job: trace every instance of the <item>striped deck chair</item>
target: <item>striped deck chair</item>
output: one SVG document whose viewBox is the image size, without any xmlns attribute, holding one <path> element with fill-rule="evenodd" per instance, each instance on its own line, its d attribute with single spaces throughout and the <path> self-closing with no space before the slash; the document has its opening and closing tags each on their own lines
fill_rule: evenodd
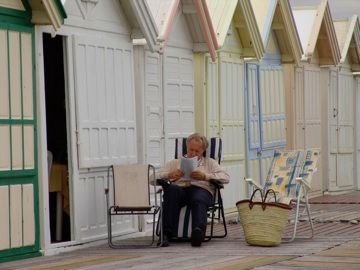
<svg viewBox="0 0 360 270">
<path fill-rule="evenodd" d="M 223 185 L 214 181 L 212 183 L 215 187 L 215 194 L 213 198 L 213 203 L 208 209 L 208 213 L 210 224 L 210 230 L 205 236 L 205 241 L 209 241 L 213 238 L 223 238 L 227 236 L 227 229 L 224 210 L 223 206 L 223 202 L 221 194 L 221 189 L 223 189 Z M 185 205 L 180 211 L 177 238 L 180 240 L 185 240 L 190 238 L 191 234 L 191 210 Z M 203 155 L 214 159 L 220 164 L 221 160 L 222 148 L 222 142 L 221 138 L 217 137 L 213 137 L 209 139 L 209 145 L 207 149 Z M 187 150 L 186 143 L 187 137 L 183 138 L 175 138 L 175 159 L 181 158 L 186 155 Z M 214 225 L 215 221 L 221 222 L 223 225 L 223 232 L 220 234 L 214 234 Z M 159 235 L 159 225 L 157 231 Z"/>
<path fill-rule="evenodd" d="M 161 198 L 157 198 L 158 194 L 154 185 L 154 192 L 150 193 L 150 179 L 151 175 L 155 175 L 155 167 L 149 164 L 134 164 L 130 165 L 113 165 L 108 168 L 108 176 L 107 187 L 105 190 L 107 206 L 108 245 L 112 248 L 130 247 L 131 245 L 114 244 L 112 229 L 113 224 L 112 217 L 118 215 L 153 215 L 153 226 L 152 241 L 150 245 L 154 244 L 155 230 L 155 222 L 156 216 L 161 210 Z M 145 245 L 139 245 L 137 244 L 132 247 L 142 247 Z M 162 241 L 162 234 L 159 240 Z M 109 183 L 112 179 L 112 184 Z"/>
<path fill-rule="evenodd" d="M 276 193 L 278 202 L 289 204 L 296 207 L 294 228 L 292 237 L 288 240 L 283 240 L 291 242 L 295 239 L 300 212 L 300 207 L 304 207 L 308 216 L 312 233 L 311 237 L 313 237 L 314 231 L 308 201 L 308 194 L 311 187 L 311 180 L 313 175 L 316 171 L 316 167 L 318 159 L 320 153 L 318 149 L 308 149 L 306 150 L 282 151 L 275 150 L 274 154 L 267 176 L 264 186 L 262 187 L 250 178 L 246 178 L 245 181 L 249 183 L 252 188 L 258 188 L 263 189 L 264 192 L 269 189 L 273 189 Z"/>
</svg>

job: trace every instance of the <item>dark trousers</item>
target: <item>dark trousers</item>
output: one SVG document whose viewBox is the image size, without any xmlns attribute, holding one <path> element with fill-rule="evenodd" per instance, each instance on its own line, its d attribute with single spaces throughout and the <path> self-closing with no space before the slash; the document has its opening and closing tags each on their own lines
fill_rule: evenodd
<svg viewBox="0 0 360 270">
<path fill-rule="evenodd" d="M 164 200 L 163 209 L 164 233 L 171 237 L 177 236 L 178 227 L 179 219 L 179 214 L 182 207 L 186 205 L 191 208 L 192 218 L 192 229 L 199 227 L 205 234 L 207 222 L 207 211 L 208 207 L 212 204 L 212 194 L 208 191 L 202 188 L 195 186 L 184 187 L 180 187 L 174 184 L 164 186 Z"/>
</svg>

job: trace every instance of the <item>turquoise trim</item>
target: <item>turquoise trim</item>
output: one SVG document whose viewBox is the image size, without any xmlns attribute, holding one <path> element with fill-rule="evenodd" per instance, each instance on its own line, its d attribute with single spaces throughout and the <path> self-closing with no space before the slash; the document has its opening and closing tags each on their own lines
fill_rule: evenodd
<svg viewBox="0 0 360 270">
<path fill-rule="evenodd" d="M 39 251 L 37 249 L 36 251 L 34 246 L 26 246 L 28 247 L 20 248 L 15 248 L 4 251 L 0 251 L 0 263 L 5 262 L 23 259 L 29 258 L 42 256 L 42 253 Z M 22 253 L 25 251 L 25 252 L 23 255 Z"/>
<path fill-rule="evenodd" d="M 8 177 L 10 176 L 4 177 L 3 175 L 0 179 L 0 186 L 16 184 L 29 184 L 34 183 L 34 178 L 35 174 L 33 169 L 32 171 L 33 171 L 32 175 L 31 173 L 25 174 L 19 174 L 15 176 L 12 175 L 14 174 L 11 174 L 12 178 Z"/>
<path fill-rule="evenodd" d="M 2 7 L 0 7 L 0 20 L 2 21 L 6 21 L 12 23 L 22 23 L 31 24 L 32 12 L 30 6 L 27 1 L 23 0 L 22 1 L 23 6 L 24 4 L 25 11 L 13 9 Z"/>
<path fill-rule="evenodd" d="M 55 0 L 55 3 L 58 10 L 63 20 L 67 18 L 67 15 L 64 7 L 61 1 L 59 0 Z"/>
<path fill-rule="evenodd" d="M 21 124 L 27 125 L 31 125 L 35 124 L 35 121 L 33 120 L 22 120 L 14 119 L 16 120 L 10 119 L 1 119 L 0 122 L 0 124 L 15 125 L 23 125 Z"/>
</svg>

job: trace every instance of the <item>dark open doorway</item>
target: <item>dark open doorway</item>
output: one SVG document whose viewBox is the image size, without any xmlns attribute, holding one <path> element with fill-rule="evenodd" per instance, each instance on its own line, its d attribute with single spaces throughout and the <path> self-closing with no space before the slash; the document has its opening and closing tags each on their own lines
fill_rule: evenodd
<svg viewBox="0 0 360 270">
<path fill-rule="evenodd" d="M 46 115 L 48 159 L 49 165 L 49 203 L 51 242 L 71 241 L 70 226 L 69 181 L 68 165 L 66 105 L 64 66 L 64 39 L 60 34 L 52 38 L 50 34 L 44 33 L 43 38 L 44 66 Z"/>
</svg>

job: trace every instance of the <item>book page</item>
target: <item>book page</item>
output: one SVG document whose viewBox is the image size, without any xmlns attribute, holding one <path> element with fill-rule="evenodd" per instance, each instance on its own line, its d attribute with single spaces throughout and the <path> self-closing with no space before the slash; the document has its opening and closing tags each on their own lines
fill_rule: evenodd
<svg viewBox="0 0 360 270">
<path fill-rule="evenodd" d="M 193 180 L 190 175 L 198 166 L 198 157 L 196 156 L 192 158 L 188 158 L 182 157 L 180 166 L 180 170 L 184 173 L 184 176 L 180 179 L 183 180 Z"/>
</svg>

